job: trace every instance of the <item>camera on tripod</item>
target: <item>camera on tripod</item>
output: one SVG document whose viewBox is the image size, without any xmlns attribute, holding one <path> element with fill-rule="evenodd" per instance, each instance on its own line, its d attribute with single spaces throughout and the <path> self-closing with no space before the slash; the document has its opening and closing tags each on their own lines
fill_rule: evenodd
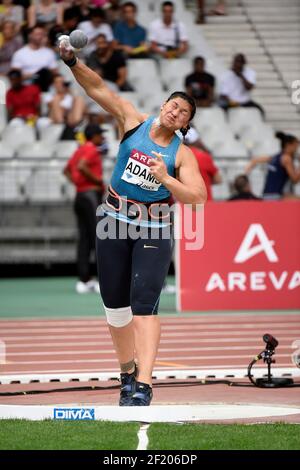
<svg viewBox="0 0 300 470">
<path fill-rule="evenodd" d="M 274 378 L 271 373 L 271 365 L 277 361 L 271 357 L 275 354 L 275 350 L 279 343 L 275 337 L 267 333 L 263 335 L 263 340 L 266 344 L 265 349 L 254 358 L 251 362 L 248 367 L 248 378 L 255 386 L 263 388 L 275 388 L 292 385 L 294 383 L 293 379 L 287 378 Z M 251 372 L 253 365 L 261 359 L 267 364 L 268 370 L 267 377 L 261 378 L 254 380 Z"/>
</svg>

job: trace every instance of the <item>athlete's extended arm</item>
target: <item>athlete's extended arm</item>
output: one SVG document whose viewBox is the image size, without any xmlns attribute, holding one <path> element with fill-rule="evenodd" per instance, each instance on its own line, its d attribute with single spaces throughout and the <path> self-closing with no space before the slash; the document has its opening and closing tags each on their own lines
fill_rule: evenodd
<svg viewBox="0 0 300 470">
<path fill-rule="evenodd" d="M 123 99 L 111 90 L 109 88 L 101 77 L 79 60 L 77 59 L 77 63 L 70 68 L 76 80 L 84 89 L 88 95 L 110 114 L 116 118 L 121 129 L 124 132 L 134 127 L 144 120 L 143 115 L 137 111 L 131 103 Z M 63 42 L 60 45 L 60 55 L 63 60 L 69 61 L 74 58 L 74 52 L 65 46 Z"/>
<path fill-rule="evenodd" d="M 202 204 L 206 202 L 207 198 L 207 193 L 205 184 L 199 170 L 198 164 L 194 155 L 188 147 L 181 145 L 179 150 L 178 159 L 179 163 L 178 168 L 178 180 L 167 173 L 167 169 L 162 157 L 158 153 L 154 153 L 156 157 L 151 164 L 150 172 L 167 188 L 178 201 L 187 204 Z"/>
<path fill-rule="evenodd" d="M 248 173 L 255 167 L 259 164 L 265 164 L 270 162 L 272 158 L 271 156 L 258 156 L 260 157 L 255 157 L 247 164 L 245 168 L 245 172 L 246 174 Z"/>
</svg>

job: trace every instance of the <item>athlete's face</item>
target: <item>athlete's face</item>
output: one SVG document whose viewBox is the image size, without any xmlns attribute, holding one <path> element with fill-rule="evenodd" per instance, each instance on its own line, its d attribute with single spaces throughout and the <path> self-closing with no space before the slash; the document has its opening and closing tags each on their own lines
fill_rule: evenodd
<svg viewBox="0 0 300 470">
<path fill-rule="evenodd" d="M 299 146 L 299 141 L 300 140 L 296 139 L 288 146 L 289 148 L 287 149 L 292 156 L 295 157 L 297 153 Z"/>
<path fill-rule="evenodd" d="M 164 103 L 161 109 L 160 117 L 160 121 L 163 126 L 173 131 L 186 127 L 188 125 L 191 115 L 191 105 L 185 100 L 179 97 L 175 97 L 169 101 Z"/>
</svg>

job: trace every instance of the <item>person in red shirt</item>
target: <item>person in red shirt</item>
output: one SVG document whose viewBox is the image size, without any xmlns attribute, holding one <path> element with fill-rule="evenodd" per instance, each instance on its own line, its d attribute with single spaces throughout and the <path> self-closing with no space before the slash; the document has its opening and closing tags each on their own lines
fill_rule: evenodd
<svg viewBox="0 0 300 470">
<path fill-rule="evenodd" d="M 199 169 L 207 189 L 207 201 L 211 200 L 213 199 L 211 185 L 214 184 L 218 184 L 222 183 L 222 177 L 220 173 L 213 160 L 212 156 L 209 152 L 204 146 L 198 135 L 197 131 L 191 127 L 186 136 L 184 143 L 189 146 L 196 158 L 199 166 Z"/>
<path fill-rule="evenodd" d="M 76 150 L 67 163 L 63 171 L 65 176 L 75 185 L 77 193 L 74 204 L 74 209 L 77 221 L 79 235 L 78 239 L 77 258 L 78 275 L 79 279 L 76 285 L 76 291 L 79 293 L 85 293 L 95 291 L 99 292 L 99 283 L 91 279 L 90 268 L 90 256 L 95 247 L 96 229 L 96 209 L 101 202 L 104 189 L 102 177 L 102 170 L 101 155 L 98 147 L 103 143 L 103 131 L 98 125 L 88 125 L 85 130 L 86 143 L 81 146 Z"/>
<path fill-rule="evenodd" d="M 11 120 L 17 118 L 27 121 L 32 119 L 36 119 L 40 114 L 40 104 L 41 100 L 40 95 L 40 88 L 36 85 L 24 85 L 23 83 L 21 71 L 17 70 L 11 70 L 8 74 L 11 83 L 11 87 L 6 94 L 6 103 L 8 115 L 8 119 Z"/>
</svg>

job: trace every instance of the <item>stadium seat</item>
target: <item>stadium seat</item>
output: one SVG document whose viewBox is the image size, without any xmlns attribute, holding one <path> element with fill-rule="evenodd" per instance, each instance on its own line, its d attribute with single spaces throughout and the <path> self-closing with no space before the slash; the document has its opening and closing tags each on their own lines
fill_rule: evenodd
<svg viewBox="0 0 300 470">
<path fill-rule="evenodd" d="M 139 105 L 138 110 L 144 110 L 144 112 L 149 113 L 149 110 L 145 108 L 144 102 L 148 100 L 153 100 L 154 96 L 160 96 L 164 93 L 167 98 L 168 92 L 164 92 L 163 89 L 162 84 L 159 77 L 157 77 L 152 79 L 151 86 L 149 86 L 149 81 L 142 80 L 135 82 L 136 91 L 139 97 Z"/>
<path fill-rule="evenodd" d="M 267 138 L 253 147 L 250 152 L 252 157 L 253 156 L 263 156 L 267 155 L 272 156 L 280 152 L 280 142 L 277 138 L 273 137 L 269 139 L 267 139 Z"/>
<path fill-rule="evenodd" d="M 232 130 L 235 135 L 240 135 L 244 128 L 258 127 L 262 122 L 263 124 L 262 117 L 260 111 L 256 108 L 247 108 L 239 107 L 237 108 L 233 108 L 228 110 L 228 121 L 230 126 Z"/>
<path fill-rule="evenodd" d="M 13 158 L 14 154 L 15 154 L 15 150 L 9 146 L 9 145 L 4 142 L 0 141 L 0 159 L 8 159 Z"/>
<path fill-rule="evenodd" d="M 50 124 L 49 126 L 41 127 L 39 131 L 40 140 L 43 141 L 43 144 L 48 144 L 55 143 L 59 140 L 64 128 L 64 124 Z"/>
<path fill-rule="evenodd" d="M 140 60 L 133 59 L 129 59 L 127 62 L 128 75 L 128 79 L 134 88 L 136 79 L 140 81 L 142 79 L 150 81 L 152 85 L 152 79 L 157 79 L 158 75 L 158 71 L 156 63 L 153 59 L 138 59 Z"/>
<path fill-rule="evenodd" d="M 209 108 L 204 108 L 198 109 L 196 114 L 193 120 L 193 123 L 197 130 L 201 133 L 205 131 L 210 128 L 218 129 L 218 127 L 224 127 L 226 124 L 225 113 L 222 108 L 216 107 L 211 107 Z"/>
<path fill-rule="evenodd" d="M 165 89 L 171 92 L 184 89 L 184 78 L 189 72 L 192 68 L 192 63 L 190 59 L 181 58 L 172 60 L 164 59 L 160 61 L 160 65 L 162 81 L 164 85 Z"/>
<path fill-rule="evenodd" d="M 69 159 L 79 146 L 78 142 L 74 140 L 67 140 L 65 141 L 57 142 L 55 145 L 55 156 L 60 159 Z"/>
<path fill-rule="evenodd" d="M 250 151 L 257 145 L 263 142 L 267 139 L 274 139 L 274 130 L 271 125 L 262 122 L 258 124 L 251 127 L 244 128 L 241 132 L 239 137 L 241 141 L 246 148 Z"/>
<path fill-rule="evenodd" d="M 31 176 L 26 183 L 26 194 L 29 200 L 33 202 L 62 201 L 63 199 L 63 192 L 62 190 L 64 182 L 64 178 L 60 168 L 51 168 L 50 166 L 47 168 L 38 168 L 34 170 Z"/>
<path fill-rule="evenodd" d="M 243 145 L 243 144 L 238 141 L 234 139 L 228 139 L 221 143 L 219 143 L 213 146 L 211 150 L 216 158 L 248 158 L 248 153 L 246 149 Z"/>
<path fill-rule="evenodd" d="M 16 150 L 23 146 L 25 144 L 30 144 L 36 141 L 35 129 L 27 125 L 23 124 L 23 125 L 12 126 L 8 125 L 4 130 L 2 135 L 3 143 L 6 143 L 10 147 Z"/>
<path fill-rule="evenodd" d="M 0 169 L 0 200 L 7 202 L 22 202 L 25 198 L 25 192 L 24 190 L 26 182 L 30 176 L 31 172 L 31 168 L 23 168 L 16 166 L 9 165 Z"/>
<path fill-rule="evenodd" d="M 161 106 L 166 100 L 168 96 L 168 92 L 159 92 L 161 93 L 149 94 L 144 96 L 143 99 L 143 103 L 142 101 L 143 108 L 147 114 L 158 114 Z"/>
<path fill-rule="evenodd" d="M 54 155 L 54 151 L 55 151 L 54 145 L 52 145 L 47 142 L 47 145 L 45 145 L 45 142 L 38 141 L 30 144 L 25 144 L 21 147 L 19 148 L 17 152 L 17 156 L 20 158 L 26 158 L 39 159 L 37 158 L 45 159 L 49 159 Z"/>
<path fill-rule="evenodd" d="M 230 142 L 235 141 L 234 136 L 230 128 L 227 123 L 223 123 L 216 126 L 212 126 L 208 128 L 203 129 L 200 133 L 200 137 L 208 148 L 212 150 L 214 147 L 219 146 L 227 142 L 232 143 Z"/>
</svg>

